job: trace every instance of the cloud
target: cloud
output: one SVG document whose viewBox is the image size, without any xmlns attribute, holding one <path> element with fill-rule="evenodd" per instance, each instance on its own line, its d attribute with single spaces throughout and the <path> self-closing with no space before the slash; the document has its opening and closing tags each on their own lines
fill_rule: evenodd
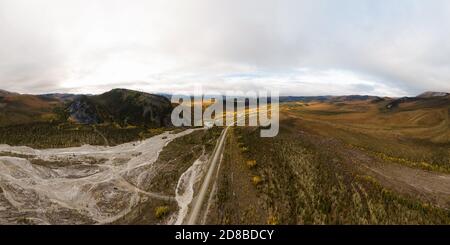
<svg viewBox="0 0 450 245">
<path fill-rule="evenodd" d="M 125 87 L 155 92 L 172 92 L 187 91 L 195 84 L 200 84 L 207 88 L 225 91 L 230 88 L 246 90 L 277 86 L 285 94 L 370 94 L 400 96 L 417 94 L 425 90 L 450 91 L 450 32 L 450 3 L 445 0 L 403 0 L 393 1 L 345 0 L 341 1 L 325 0 L 304 1 L 298 0 L 153 0 L 112 1 L 102 0 L 43 0 L 37 1 L 15 0 L 1 0 L 0 8 L 0 88 L 9 90 L 34 93 L 49 92 L 78 92 L 97 93 L 116 87 Z"/>
</svg>

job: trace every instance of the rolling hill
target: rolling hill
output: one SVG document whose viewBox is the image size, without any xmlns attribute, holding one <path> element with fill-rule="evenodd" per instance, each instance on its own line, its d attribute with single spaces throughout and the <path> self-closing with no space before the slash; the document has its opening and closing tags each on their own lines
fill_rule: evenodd
<svg viewBox="0 0 450 245">
<path fill-rule="evenodd" d="M 170 101 L 166 98 L 162 96 L 124 89 L 114 89 L 101 95 L 89 96 L 80 96 L 70 103 L 67 109 L 71 120 L 81 123 L 93 124 L 102 123 L 116 123 L 123 126 L 130 125 L 141 125 L 155 127 L 167 126 L 170 125 L 170 115 L 172 108 Z"/>
<path fill-rule="evenodd" d="M 141 92 L 123 89 L 114 89 L 110 91 L 99 95 L 50 94 L 38 95 L 19 94 L 1 90 L 0 93 L 0 126 L 3 126 L 41 122 L 52 122 L 56 121 L 63 122 L 72 122 L 84 124 L 114 123 L 124 126 L 134 125 L 138 126 L 161 127 L 170 125 L 170 115 L 172 108 L 170 101 L 165 97 Z"/>
<path fill-rule="evenodd" d="M 17 124 L 25 124 L 35 122 L 51 121 L 56 119 L 57 115 L 54 111 L 58 106 L 62 106 L 62 102 L 56 99 L 48 99 L 42 98 L 38 96 L 13 93 L 2 90 L 0 93 L 0 126 L 12 125 Z"/>
<path fill-rule="evenodd" d="M 429 91 L 425 92 L 417 96 L 417 97 L 422 98 L 440 97 L 450 96 L 450 93 L 442 92 L 438 92 Z"/>
</svg>

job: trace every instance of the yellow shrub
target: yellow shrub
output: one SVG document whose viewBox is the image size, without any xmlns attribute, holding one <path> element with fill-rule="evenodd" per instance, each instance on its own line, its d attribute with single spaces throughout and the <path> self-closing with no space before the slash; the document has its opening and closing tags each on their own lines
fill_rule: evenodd
<svg viewBox="0 0 450 245">
<path fill-rule="evenodd" d="M 270 225 L 278 225 L 279 223 L 278 218 L 276 216 L 270 215 L 267 221 L 267 224 Z"/>
<path fill-rule="evenodd" d="M 160 206 L 155 209 L 155 217 L 159 219 L 163 218 L 165 216 L 169 213 L 169 207 L 167 206 Z"/>
<path fill-rule="evenodd" d="M 248 160 L 247 159 L 246 164 L 249 168 L 252 168 L 256 166 L 257 164 L 256 160 Z"/>
<path fill-rule="evenodd" d="M 241 150 L 242 153 L 244 153 L 248 152 L 248 148 L 246 147 L 242 147 Z"/>
<path fill-rule="evenodd" d="M 256 176 L 252 177 L 252 182 L 255 186 L 259 185 L 262 181 L 262 178 L 259 176 Z"/>
</svg>

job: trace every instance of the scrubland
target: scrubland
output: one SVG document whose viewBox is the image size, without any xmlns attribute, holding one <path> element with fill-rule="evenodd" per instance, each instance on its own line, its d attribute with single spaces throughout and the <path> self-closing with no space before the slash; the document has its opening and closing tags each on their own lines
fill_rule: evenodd
<svg viewBox="0 0 450 245">
<path fill-rule="evenodd" d="M 216 224 L 450 224 L 450 198 L 448 104 L 431 105 L 416 103 L 403 104 L 390 110 L 385 107 L 387 102 L 359 101 L 333 103 L 329 102 L 289 102 L 281 105 L 280 134 L 273 138 L 260 138 L 258 127 L 234 127 L 230 132 L 222 164 L 214 207 L 209 215 L 209 222 Z"/>
</svg>

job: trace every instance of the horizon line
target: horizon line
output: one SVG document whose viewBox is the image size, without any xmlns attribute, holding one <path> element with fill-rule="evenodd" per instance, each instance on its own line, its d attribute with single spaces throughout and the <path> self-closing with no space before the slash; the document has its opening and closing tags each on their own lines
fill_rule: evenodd
<svg viewBox="0 0 450 245">
<path fill-rule="evenodd" d="M 66 95 L 98 95 L 106 93 L 111 91 L 120 89 L 132 91 L 141 92 L 157 95 L 173 95 L 178 94 L 176 95 L 196 96 L 191 92 L 187 93 L 171 92 L 160 91 L 160 92 L 153 91 L 151 92 L 143 90 L 132 89 L 120 87 L 115 88 L 111 88 L 111 89 L 96 93 L 87 93 L 65 92 L 40 92 L 42 93 L 17 92 L 5 89 L 0 88 L 0 91 L 3 91 L 9 93 L 23 95 L 32 95 L 36 96 L 43 95 L 59 94 Z M 446 91 L 436 91 L 428 90 L 423 92 L 416 95 L 410 94 L 403 96 L 388 96 L 384 95 L 364 94 L 341 94 L 337 95 L 327 94 L 305 95 L 297 94 L 280 94 L 279 97 L 333 97 L 354 96 L 368 96 L 384 98 L 393 98 L 412 97 L 416 97 L 424 93 L 432 92 L 433 93 L 445 93 L 450 94 L 450 92 Z M 207 93 L 203 93 L 203 97 L 204 96 L 212 95 Z M 220 93 L 224 95 L 226 93 Z"/>
</svg>

